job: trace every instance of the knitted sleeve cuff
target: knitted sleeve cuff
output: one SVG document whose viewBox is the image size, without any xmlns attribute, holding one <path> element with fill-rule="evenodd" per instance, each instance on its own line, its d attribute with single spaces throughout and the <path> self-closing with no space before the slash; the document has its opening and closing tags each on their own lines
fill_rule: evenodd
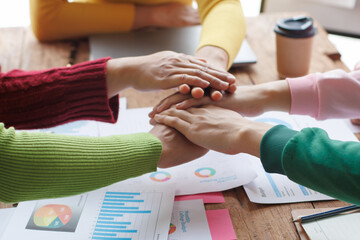
<svg viewBox="0 0 360 240">
<path fill-rule="evenodd" d="M 69 67 L 55 68 L 42 71 L 35 71 L 27 72 L 18 70 L 14 70 L 0 76 L 0 105 L 2 106 L 0 110 L 0 119 L 8 126 L 13 126 L 19 129 L 44 128 L 53 126 L 77 120 L 95 120 L 112 123 L 116 122 L 118 114 L 118 96 L 114 97 L 109 100 L 107 95 L 106 74 L 106 62 L 111 58 L 103 58 L 101 59 L 82 63 Z"/>
<path fill-rule="evenodd" d="M 272 128 L 266 133 L 262 139 L 260 146 L 260 159 L 266 172 L 273 173 L 285 174 L 283 167 L 282 161 L 282 157 L 283 151 L 286 145 L 291 138 L 299 132 L 290 129 L 282 125 L 277 125 Z"/>
</svg>

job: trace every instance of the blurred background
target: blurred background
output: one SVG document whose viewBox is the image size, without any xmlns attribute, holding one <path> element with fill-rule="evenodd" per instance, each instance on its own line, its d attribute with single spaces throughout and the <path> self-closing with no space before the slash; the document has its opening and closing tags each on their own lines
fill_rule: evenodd
<svg viewBox="0 0 360 240">
<path fill-rule="evenodd" d="M 349 69 L 353 69 L 355 64 L 360 60 L 360 0 L 273 0 L 240 0 L 242 4 L 244 13 L 246 17 L 253 17 L 258 15 L 262 11 L 268 12 L 281 11 L 307 11 L 313 16 L 328 30 L 338 34 L 329 34 L 329 39 L 336 47 L 342 55 L 342 61 L 346 64 Z M 9 27 L 30 26 L 29 5 L 29 0 L 0 0 L 0 27 Z M 345 34 L 350 36 L 339 35 L 338 33 Z M 341 27 L 343 27 L 343 32 Z"/>
</svg>

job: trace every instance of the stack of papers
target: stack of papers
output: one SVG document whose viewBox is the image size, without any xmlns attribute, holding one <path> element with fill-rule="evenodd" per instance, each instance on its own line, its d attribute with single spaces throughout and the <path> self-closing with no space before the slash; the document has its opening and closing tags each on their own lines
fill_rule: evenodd
<svg viewBox="0 0 360 240">
<path fill-rule="evenodd" d="M 40 240 L 51 239 L 74 240 L 85 239 L 104 240 L 108 239 L 119 240 L 146 240 L 151 239 L 168 240 L 232 240 L 236 238 L 229 213 L 227 209 L 205 211 L 204 202 L 210 199 L 214 203 L 214 195 L 221 202 L 222 193 L 187 196 L 193 200 L 178 199 L 174 203 L 174 186 L 170 184 L 155 187 L 147 185 L 137 186 L 129 186 L 121 183 L 80 195 L 65 198 L 51 199 L 23 202 L 16 208 L 0 210 L 0 239 L 5 240 L 19 239 Z"/>
<path fill-rule="evenodd" d="M 104 239 L 147 239 L 152 235 L 154 239 L 167 240 L 174 199 L 174 186 L 169 185 L 157 186 L 128 186 L 121 184 L 115 184 L 105 188 L 83 194 L 65 198 L 49 199 L 34 201 L 21 202 L 16 209 L 2 237 L 3 240 L 14 240 L 23 239 L 34 240 L 51 239 L 55 240 Z"/>
</svg>

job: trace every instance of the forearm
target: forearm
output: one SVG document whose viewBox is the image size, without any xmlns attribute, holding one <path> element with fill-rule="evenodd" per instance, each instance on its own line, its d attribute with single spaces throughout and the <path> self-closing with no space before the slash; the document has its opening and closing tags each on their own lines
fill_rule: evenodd
<svg viewBox="0 0 360 240">
<path fill-rule="evenodd" d="M 244 116 L 256 116 L 262 114 L 267 111 L 281 111 L 288 112 L 290 111 L 291 99 L 289 87 L 286 81 L 276 81 L 252 86 L 239 86 L 234 94 L 227 94 L 221 101 L 215 102 L 210 103 L 215 104 L 221 107 L 227 108 L 237 112 Z"/>
<path fill-rule="evenodd" d="M 239 132 L 239 138 L 237 142 L 235 143 L 238 145 L 239 153 L 247 153 L 254 156 L 259 157 L 260 157 L 261 145 L 262 140 L 264 136 L 272 127 L 272 125 L 266 123 L 258 122 L 247 120 L 247 124 L 241 124 L 242 126 L 240 131 Z"/>
<path fill-rule="evenodd" d="M 331 118 L 345 118 L 360 117 L 360 71 L 354 71 L 350 73 L 347 73 L 341 70 L 329 71 L 331 72 L 311 74 L 303 77 L 291 79 L 287 79 L 290 87 L 292 100 L 291 109 L 291 114 L 299 114 L 308 115 L 320 120 Z"/>
<path fill-rule="evenodd" d="M 199 51 L 205 46 L 212 46 L 220 48 L 227 53 L 227 56 L 226 69 L 230 68 L 230 67 L 238 52 L 245 36 L 246 28 L 245 18 L 244 18 L 240 2 L 236 0 L 228 1 L 197 0 L 202 24 L 202 33 L 199 46 L 197 51 Z"/>
<path fill-rule="evenodd" d="M 63 0 L 53 0 L 49 1 L 45 0 L 30 0 L 30 11 L 32 28 L 36 37 L 41 41 L 50 41 L 73 38 L 86 37 L 91 34 L 117 32 L 124 31 L 128 31 L 132 28 L 135 12 L 133 4 L 124 4 L 107 2 L 103 1 L 100 3 L 82 3 L 70 2 Z"/>
<path fill-rule="evenodd" d="M 5 202 L 14 202 L 46 198 L 54 198 L 77 194 L 99 188 L 129 178 L 138 176 L 148 172 L 155 171 L 161 152 L 161 143 L 157 138 L 148 133 L 95 138 L 67 136 L 63 135 L 39 133 L 15 132 L 13 128 L 7 129 L 0 123 L 0 201 Z"/>
<path fill-rule="evenodd" d="M 69 67 L 56 68 L 42 71 L 37 71 L 27 72 L 18 70 L 14 70 L 0 75 L 0 121 L 4 122 L 7 126 L 13 126 L 20 129 L 45 128 L 72 121 L 84 119 L 91 120 L 95 120 L 114 123 L 117 119 L 118 113 L 118 97 L 113 97 L 109 101 L 107 91 L 108 89 L 106 81 L 106 63 L 109 59 L 105 58 L 97 60 L 83 63 Z"/>
<path fill-rule="evenodd" d="M 315 128 L 307 128 L 298 133 L 283 126 L 275 126 L 265 135 L 261 143 L 261 157 L 265 170 L 268 172 L 278 173 L 287 175 L 293 181 L 320 192 L 339 199 L 356 204 L 360 204 L 360 188 L 358 183 L 360 176 L 360 144 L 357 142 L 343 142 L 329 139 L 325 131 Z"/>
</svg>

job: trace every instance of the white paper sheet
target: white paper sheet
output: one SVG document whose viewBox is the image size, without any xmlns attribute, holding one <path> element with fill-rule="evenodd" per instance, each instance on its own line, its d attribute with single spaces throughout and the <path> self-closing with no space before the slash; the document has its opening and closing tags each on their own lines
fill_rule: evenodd
<svg viewBox="0 0 360 240">
<path fill-rule="evenodd" d="M 113 125 L 113 124 L 94 121 L 88 120 L 79 120 L 81 121 L 76 121 L 60 125 L 55 127 L 33 130 L 28 130 L 26 131 L 39 132 L 44 132 L 48 133 L 61 134 L 77 136 L 89 136 L 96 137 L 100 136 L 100 130 L 101 124 L 108 125 Z M 125 114 L 126 110 L 126 105 L 127 103 L 126 98 L 120 98 L 119 101 L 119 107 L 120 109 L 119 113 L 119 117 L 121 114 Z"/>
<path fill-rule="evenodd" d="M 249 168 L 250 164 L 248 159 L 239 160 L 243 154 L 233 155 L 228 155 L 212 151 L 198 159 L 191 162 L 174 167 L 165 169 L 160 169 L 156 172 L 150 173 L 133 179 L 125 180 L 128 184 L 132 183 L 137 184 L 151 184 L 160 185 L 166 183 L 176 183 L 176 195 L 196 194 L 197 193 L 221 191 L 240 186 L 250 182 L 256 177 L 255 171 Z M 106 124 L 100 124 L 100 135 L 104 136 L 116 134 L 129 134 L 141 132 L 148 132 L 152 127 L 149 123 L 149 119 L 147 115 L 153 108 L 139 108 L 126 110 L 126 114 L 120 115 L 118 123 L 114 125 Z"/>
<path fill-rule="evenodd" d="M 212 239 L 207 219 L 203 202 L 200 198 L 199 200 L 178 201 L 174 203 L 169 232 L 168 240 L 210 240 Z"/>
<path fill-rule="evenodd" d="M 255 170 L 258 176 L 250 183 L 245 185 L 244 188 L 251 202 L 270 204 L 311 201 L 324 200 L 330 200 L 334 198 L 317 192 L 294 182 L 290 180 L 285 176 L 278 174 L 270 174 L 265 172 L 259 159 L 251 156 L 247 156 L 247 160 L 251 159 L 252 168 Z M 358 141 L 342 120 L 335 120 L 317 121 L 314 119 L 307 116 L 290 116 L 289 114 L 280 112 L 269 112 L 252 119 L 258 121 L 274 124 L 282 124 L 290 128 L 297 130 L 307 127 L 316 127 L 323 128 L 329 134 L 330 138 L 339 140 L 350 141 Z"/>
<path fill-rule="evenodd" d="M 359 239 L 360 233 L 360 213 L 354 213 L 350 214 L 339 215 L 327 218 L 321 219 L 315 221 L 302 224 L 302 226 L 305 230 L 310 239 L 319 240 L 354 240 Z"/>
<path fill-rule="evenodd" d="M 360 125 L 356 125 L 352 124 L 350 120 L 349 119 L 345 119 L 344 121 L 348 128 L 354 133 L 360 133 Z"/>
<path fill-rule="evenodd" d="M 128 238 L 142 240 L 154 239 L 159 240 L 167 240 L 174 199 L 174 186 L 170 185 L 156 186 L 128 186 L 120 184 L 114 184 L 114 185 L 84 194 L 65 198 L 51 199 L 23 202 L 19 204 L 4 234 L 2 240 L 16 240 L 20 239 L 35 240 L 46 240 L 50 239 L 55 240 L 106 239 L 126 239 Z"/>
<path fill-rule="evenodd" d="M 232 156 L 233 155 L 225 155 L 211 150 L 209 153 L 198 159 L 188 163 L 174 167 L 165 169 L 160 169 L 156 172 L 149 173 L 136 178 L 129 179 L 124 181 L 128 184 L 147 184 L 160 185 L 168 183 L 176 183 L 176 195 L 184 195 L 200 193 L 221 191 L 241 186 L 252 181 L 257 176 L 254 170 L 250 168 L 250 164 L 249 159 L 245 158 L 241 160 L 240 159 L 241 154 Z"/>
<path fill-rule="evenodd" d="M 11 219 L 16 209 L 17 208 L 3 208 L 5 209 L 0 209 L 0 240 L 6 228 Z"/>
</svg>

